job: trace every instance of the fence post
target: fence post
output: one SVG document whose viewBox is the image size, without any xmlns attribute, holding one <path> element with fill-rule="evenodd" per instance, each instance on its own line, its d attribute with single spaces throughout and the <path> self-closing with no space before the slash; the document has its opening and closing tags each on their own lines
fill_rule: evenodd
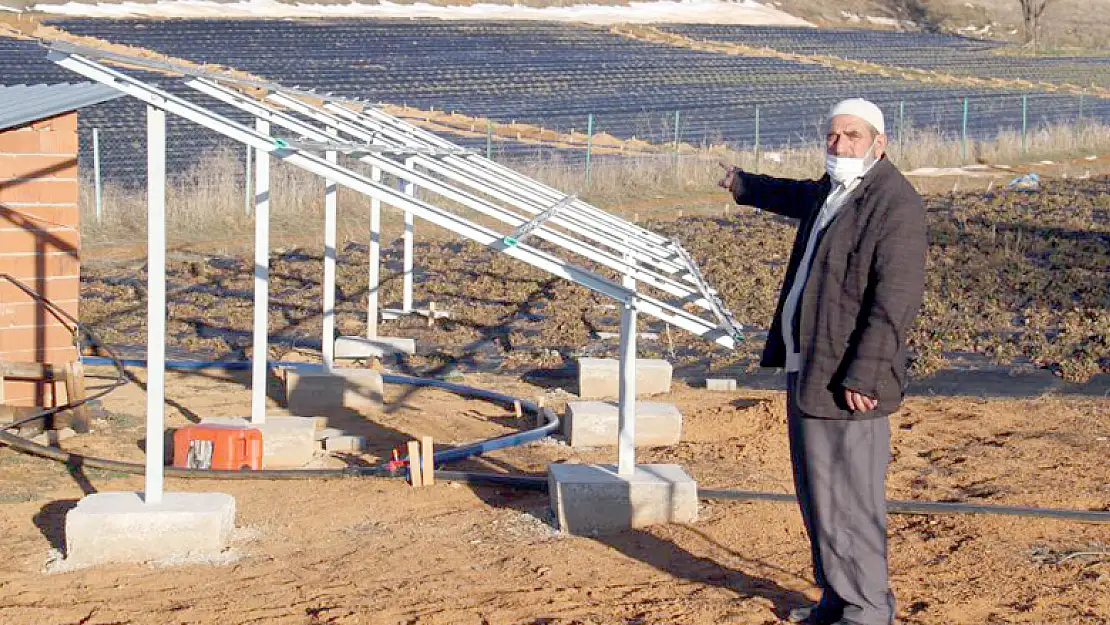
<svg viewBox="0 0 1110 625">
<path fill-rule="evenodd" d="M 585 167 L 585 181 L 587 188 L 590 184 L 591 172 L 592 146 L 592 137 L 594 125 L 594 117 L 592 113 L 588 114 L 587 135 L 587 141 Z"/>
<path fill-rule="evenodd" d="M 680 150 L 679 152 L 680 138 L 680 111 L 676 111 L 674 121 L 674 140 L 673 144 L 674 148 L 675 171 L 676 177 L 678 173 Z"/>
<path fill-rule="evenodd" d="M 244 177 L 244 215 L 250 216 L 253 203 L 255 199 L 253 193 L 252 185 L 253 155 L 253 150 L 250 146 L 246 146 L 245 176 Z"/>
<path fill-rule="evenodd" d="M 757 174 L 760 170 L 760 123 L 761 119 L 760 112 L 760 108 L 757 104 L 755 108 L 755 144 L 754 148 L 755 158 L 755 163 L 754 170 Z"/>
<path fill-rule="evenodd" d="M 968 121 L 969 107 L 968 98 L 964 96 L 963 101 L 962 130 L 961 129 L 962 142 L 961 153 L 963 162 L 966 163 L 968 156 Z"/>
<path fill-rule="evenodd" d="M 901 158 L 903 152 L 905 125 L 905 101 L 900 99 L 899 107 L 898 140 L 899 158 Z"/>
<path fill-rule="evenodd" d="M 486 157 L 488 160 L 492 160 L 492 139 L 493 127 L 492 120 L 487 119 L 486 153 Z"/>
<path fill-rule="evenodd" d="M 95 213 L 95 217 L 98 224 L 102 221 L 102 184 L 99 139 L 99 129 L 94 127 L 92 136 L 93 141 L 94 179 Z"/>
<path fill-rule="evenodd" d="M 1022 99 L 1022 137 L 1021 141 L 1022 145 L 1022 153 L 1023 155 L 1027 153 L 1028 114 L 1028 96 L 1023 94 Z"/>
<path fill-rule="evenodd" d="M 1079 104 L 1078 123 L 1082 124 L 1084 116 L 1084 94 L 1081 93 L 1079 96 Z"/>
</svg>

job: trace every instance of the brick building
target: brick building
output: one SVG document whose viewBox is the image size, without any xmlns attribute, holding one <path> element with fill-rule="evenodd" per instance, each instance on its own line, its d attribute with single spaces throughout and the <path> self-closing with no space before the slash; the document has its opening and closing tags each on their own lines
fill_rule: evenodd
<svg viewBox="0 0 1110 625">
<path fill-rule="evenodd" d="M 77 110 L 121 96 L 119 92 L 101 84 L 65 84 L 0 86 L 0 362 L 43 363 L 61 366 L 77 358 L 72 323 L 35 297 L 45 297 L 74 318 L 78 316 L 80 264 L 78 145 Z M 54 406 L 65 400 L 62 384 L 7 376 L 0 385 L 0 404 Z"/>
</svg>

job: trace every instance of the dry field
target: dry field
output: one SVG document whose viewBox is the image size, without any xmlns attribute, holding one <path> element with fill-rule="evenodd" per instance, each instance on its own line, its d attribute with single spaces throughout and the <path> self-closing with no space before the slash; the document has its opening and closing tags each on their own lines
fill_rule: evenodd
<svg viewBox="0 0 1110 625">
<path fill-rule="evenodd" d="M 420 490 L 390 479 L 222 482 L 169 480 L 171 490 L 216 490 L 236 496 L 239 527 L 232 550 L 214 559 L 69 570 L 59 558 L 64 514 L 85 492 L 141 489 L 141 480 L 125 474 L 63 466 L 0 449 L 0 526 L 5 554 L 0 570 L 0 624 L 381 624 L 662 625 L 770 624 L 815 595 L 804 532 L 794 505 L 703 500 L 699 522 L 594 538 L 565 536 L 554 530 L 544 493 L 443 483 Z M 913 337 L 918 375 L 940 367 L 949 350 L 1048 368 L 1073 381 L 1105 375 L 1109 369 L 1110 177 L 1081 180 L 1054 180 L 1039 194 L 959 190 L 928 197 L 931 238 L 929 300 Z M 963 396 L 913 396 L 892 418 L 894 456 L 888 490 L 891 498 L 1110 511 L 1110 398 L 1047 394 L 1011 399 L 981 399 L 972 383 Z M 1101 625 L 1110 622 L 1110 527 L 1024 517 L 894 515 L 891 522 L 892 576 L 901 622 L 912 625 L 1027 624 Z M 614 313 L 590 293 L 420 228 L 417 298 L 442 302 L 454 315 L 431 329 L 414 320 L 384 324 L 383 333 L 417 336 L 422 352 L 403 367 L 429 376 L 461 371 L 464 383 L 529 398 L 541 395 L 558 410 L 574 388 L 559 373 L 577 353 L 606 353 L 613 346 L 596 335 L 615 325 Z M 705 487 L 790 492 L 783 393 L 764 389 L 714 394 L 679 382 L 668 396 L 685 414 L 683 440 L 678 446 L 641 451 L 639 461 L 680 463 Z M 621 208 L 651 218 L 651 227 L 683 238 L 743 322 L 765 326 L 793 231 L 788 223 L 734 207 L 724 215 L 720 196 L 655 199 L 645 192 Z M 176 353 L 235 358 L 249 356 L 250 268 L 241 238 L 176 246 L 171 265 L 169 338 Z M 338 417 L 332 424 L 371 440 L 367 454 L 319 459 L 321 467 L 381 462 L 401 442 L 423 434 L 451 446 L 524 428 L 501 408 L 432 391 L 390 389 L 383 409 Z M 141 246 L 92 247 L 84 284 L 82 317 L 110 343 L 128 345 L 144 335 L 145 277 Z M 271 356 L 304 359 L 319 339 L 320 252 L 289 234 L 273 259 L 271 332 L 280 337 Z M 136 461 L 142 458 L 144 395 L 141 369 L 131 384 L 106 397 L 92 433 L 62 443 L 77 452 Z M 201 417 L 247 415 L 250 400 L 244 376 L 170 374 L 167 425 L 175 428 Z M 613 462 L 614 448 L 574 449 L 550 439 L 448 467 L 539 475 L 552 462 Z M 663 332 L 643 350 L 671 358 L 689 374 L 750 365 L 751 351 L 712 352 L 680 331 Z M 340 258 L 340 331 L 362 332 L 366 254 L 351 223 Z M 388 250 L 384 302 L 399 300 L 399 245 Z"/>
<path fill-rule="evenodd" d="M 659 527 L 599 539 L 561 535 L 552 526 L 545 493 L 441 483 L 419 490 L 390 479 L 223 482 L 169 480 L 170 490 L 230 492 L 237 499 L 239 528 L 231 551 L 212 560 L 67 570 L 52 549 L 61 544 L 64 513 L 84 492 L 141 489 L 141 479 L 116 473 L 67 467 L 0 449 L 0 522 L 5 554 L 0 570 L 0 621 L 8 625 L 75 624 L 95 625 L 356 624 L 600 624 L 768 625 L 815 594 L 800 515 L 791 504 L 704 501 L 696 525 Z M 1102 625 L 1110 620 L 1110 527 L 1031 518 L 987 516 L 895 516 L 891 521 L 892 576 L 901 622 L 912 625 L 1051 624 Z M 893 498 L 1110 510 L 1110 400 L 1045 397 L 1008 401 L 942 397 L 913 397 L 892 419 L 894 455 L 888 491 Z M 683 441 L 675 447 L 641 451 L 639 461 L 679 462 L 706 488 L 734 488 L 783 492 L 790 491 L 783 395 L 769 391 L 714 393 L 679 385 L 664 400 L 676 402 L 686 416 Z M 365 456 L 330 459 L 329 465 L 380 461 L 398 441 L 427 434 L 446 444 L 502 434 L 522 427 L 500 408 L 432 391 L 389 390 L 386 408 L 336 422 L 347 431 L 370 435 L 374 448 Z M 133 384 L 108 397 L 93 433 L 63 443 L 68 449 L 134 460 L 141 459 L 143 392 Z M 247 414 L 250 398 L 243 379 L 170 375 L 168 425 L 179 426 L 198 416 Z M 456 467 L 539 474 L 552 462 L 613 462 L 614 449 L 575 450 L 552 440 L 493 453 Z M 465 383 L 529 397 L 544 392 L 556 408 L 566 396 L 503 376 L 467 375 Z"/>
<path fill-rule="evenodd" d="M 1037 194 L 1000 189 L 928 195 L 927 208 L 931 241 L 925 309 L 910 339 L 917 376 L 943 368 L 953 352 L 974 354 L 1004 365 L 1020 364 L 1049 369 L 1067 380 L 1081 382 L 1110 371 L 1110 177 L 1053 181 Z M 418 231 L 416 300 L 431 300 L 453 312 L 451 319 L 428 329 L 417 318 L 383 324 L 383 334 L 415 336 L 422 349 L 409 365 L 426 374 L 442 374 L 448 367 L 518 373 L 561 367 L 583 353 L 606 354 L 616 343 L 598 340 L 599 332 L 615 331 L 618 316 L 603 298 L 472 243 L 446 239 L 425 228 Z M 794 233 L 791 223 L 736 206 L 725 216 L 722 211 L 726 196 L 720 192 L 711 199 L 715 216 L 697 211 L 697 202 L 686 204 L 693 215 L 678 218 L 674 204 L 647 224 L 654 230 L 683 240 L 741 323 L 757 329 L 768 326 Z M 249 351 L 253 280 L 250 259 L 242 254 L 217 256 L 180 252 L 170 266 L 170 346 L 209 358 L 242 358 Z M 296 346 L 319 346 L 322 253 L 314 249 L 292 247 L 278 251 L 272 259 L 270 332 L 280 337 L 270 357 L 279 357 Z M 82 319 L 112 345 L 129 345 L 145 333 L 145 276 L 142 260 L 87 265 L 83 282 Z M 665 357 L 694 372 L 749 368 L 761 343 L 759 331 L 737 352 L 722 351 L 693 336 L 643 318 L 641 330 L 659 335 L 642 343 L 643 354 Z M 367 247 L 356 240 L 340 248 L 337 327 L 345 334 L 361 334 L 365 327 Z M 382 302 L 400 301 L 400 243 L 386 250 Z"/>
</svg>

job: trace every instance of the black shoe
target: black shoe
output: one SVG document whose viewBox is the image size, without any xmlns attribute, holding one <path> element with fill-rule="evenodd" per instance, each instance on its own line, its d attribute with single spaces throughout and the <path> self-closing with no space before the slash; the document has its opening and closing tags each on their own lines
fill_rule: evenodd
<svg viewBox="0 0 1110 625">
<path fill-rule="evenodd" d="M 791 610 L 787 618 L 787 622 L 805 625 L 843 625 L 840 614 L 819 604 L 814 605 Z"/>
</svg>

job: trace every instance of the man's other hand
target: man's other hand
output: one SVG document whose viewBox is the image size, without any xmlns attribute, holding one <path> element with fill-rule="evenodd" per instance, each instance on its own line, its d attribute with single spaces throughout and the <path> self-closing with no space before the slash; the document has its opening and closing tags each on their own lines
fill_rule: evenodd
<svg viewBox="0 0 1110 625">
<path fill-rule="evenodd" d="M 723 161 L 719 162 L 719 164 L 724 171 L 724 175 L 718 182 L 719 187 L 730 190 L 738 172 L 741 172 L 740 168 L 730 165 Z"/>
<path fill-rule="evenodd" d="M 850 409 L 856 412 L 867 412 L 874 409 L 879 405 L 877 400 L 852 389 L 844 389 L 844 398 Z"/>
</svg>

